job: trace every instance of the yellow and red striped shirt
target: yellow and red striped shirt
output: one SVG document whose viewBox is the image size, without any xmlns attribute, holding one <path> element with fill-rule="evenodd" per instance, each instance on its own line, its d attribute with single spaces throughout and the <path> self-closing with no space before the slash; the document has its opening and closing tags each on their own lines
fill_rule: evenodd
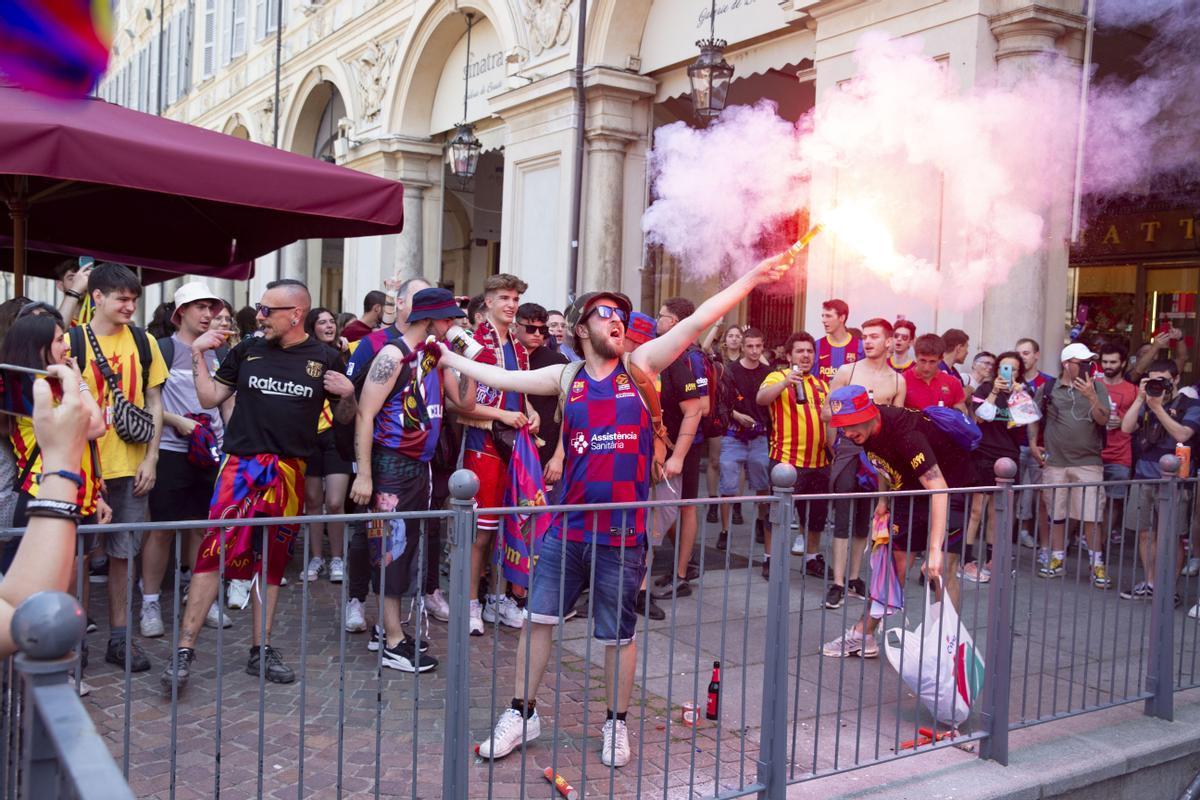
<svg viewBox="0 0 1200 800">
<path fill-rule="evenodd" d="M 785 390 L 769 407 L 770 422 L 769 455 L 774 461 L 790 464 L 800 468 L 820 468 L 829 464 L 826 429 L 820 417 L 820 411 L 829 392 L 827 382 L 810 374 L 805 376 L 802 384 L 807 402 L 798 403 L 790 390 Z M 772 386 L 786 380 L 788 373 L 778 370 L 771 373 L 764 379 L 762 387 Z"/>
<path fill-rule="evenodd" d="M 38 479 L 42 471 L 42 458 L 39 450 L 32 467 L 26 474 L 26 466 L 36 444 L 32 421 L 29 417 L 16 417 L 16 424 L 11 426 L 10 440 L 16 457 L 18 476 L 26 475 L 18 490 L 37 498 L 39 491 Z M 100 477 L 93 455 L 95 448 L 90 444 L 83 449 L 81 473 L 84 478 L 84 484 L 77 493 L 77 503 L 83 516 L 89 516 L 95 512 L 100 491 Z"/>
</svg>

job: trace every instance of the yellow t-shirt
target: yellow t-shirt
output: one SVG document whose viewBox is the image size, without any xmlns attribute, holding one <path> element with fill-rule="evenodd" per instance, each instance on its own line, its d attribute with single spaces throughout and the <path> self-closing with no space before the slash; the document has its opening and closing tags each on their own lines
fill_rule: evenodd
<svg viewBox="0 0 1200 800">
<path fill-rule="evenodd" d="M 36 498 L 40 488 L 38 478 L 42 472 L 42 460 L 40 449 L 33 461 L 33 466 L 27 470 L 27 466 L 36 444 L 31 418 L 18 416 L 10 429 L 10 439 L 17 461 L 17 477 L 25 476 L 18 489 Z M 80 472 L 84 479 L 84 485 L 78 490 L 76 502 L 80 507 L 82 516 L 89 516 L 95 512 L 100 491 L 100 481 L 93 458 L 91 447 L 84 447 Z"/>
<path fill-rule="evenodd" d="M 97 364 L 85 333 L 86 361 L 82 375 L 89 389 L 97 399 L 108 428 L 103 437 L 98 441 L 101 475 L 105 480 L 134 476 L 147 451 L 147 444 L 131 444 L 121 440 L 113 427 L 111 406 L 112 402 L 111 392 Z M 145 388 L 161 386 L 167 378 L 168 370 L 155 339 L 148 335 L 151 357 L 149 376 L 142 376 L 139 355 L 132 332 L 127 325 L 116 336 L 96 336 L 99 345 L 113 371 L 118 377 L 121 390 L 129 400 L 139 407 L 145 408 Z"/>
</svg>

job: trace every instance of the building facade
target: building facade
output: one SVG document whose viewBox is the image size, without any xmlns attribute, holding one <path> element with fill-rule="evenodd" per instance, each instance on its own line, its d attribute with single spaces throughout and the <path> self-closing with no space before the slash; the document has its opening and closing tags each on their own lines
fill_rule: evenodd
<svg viewBox="0 0 1200 800">
<path fill-rule="evenodd" d="M 495 271 L 516 273 L 530 283 L 527 299 L 562 309 L 571 290 L 621 289 L 650 310 L 666 295 L 685 294 L 699 301 L 718 286 L 687 284 L 670 258 L 645 245 L 640 216 L 652 198 L 646 163 L 657 127 L 693 117 L 686 68 L 697 56 L 696 40 L 708 37 L 710 0 L 590 0 L 583 43 L 584 126 L 582 183 L 576 187 L 576 63 L 580 0 L 166 0 L 161 26 L 157 2 L 116 0 L 116 39 L 111 67 L 97 92 L 106 99 L 153 113 L 166 116 L 405 182 L 405 230 L 396 236 L 300 242 L 259 261 L 253 281 L 218 288 L 238 306 L 256 298 L 265 282 L 278 276 L 302 277 L 326 306 L 358 312 L 362 296 L 390 275 L 422 275 L 461 294 L 474 294 Z M 729 104 L 774 99 L 782 116 L 796 120 L 826 93 L 854 74 L 853 48 L 868 31 L 919 38 L 925 53 L 942 61 L 963 86 L 1019 80 L 1047 52 L 1078 66 L 1087 25 L 1078 0 L 717 0 L 715 32 L 730 43 L 725 55 L 735 69 Z M 1069 212 L 1048 208 L 1044 246 L 1014 269 L 1008 285 L 966 311 L 953 311 L 857 283 L 831 244 L 819 238 L 810 251 L 806 281 L 769 296 L 752 296 L 736 314 L 766 327 L 772 339 L 803 326 L 819 331 L 820 301 L 836 295 L 850 301 L 853 323 L 878 315 L 903 314 L 923 331 L 962 327 L 981 346 L 1006 350 L 1019 332 L 1052 345 L 1063 340 L 1068 299 Z M 462 121 L 473 123 L 484 148 L 475 177 L 464 185 L 446 169 L 445 143 Z M 570 287 L 573 204 L 579 192 L 581 219 L 576 287 Z M 817 176 L 813 195 L 837 191 L 835 176 Z M 171 292 L 169 284 L 147 292 L 151 303 Z M 277 44 L 280 50 L 278 108 L 275 101 Z M 467 53 L 467 11 L 472 14 L 471 47 Z"/>
</svg>

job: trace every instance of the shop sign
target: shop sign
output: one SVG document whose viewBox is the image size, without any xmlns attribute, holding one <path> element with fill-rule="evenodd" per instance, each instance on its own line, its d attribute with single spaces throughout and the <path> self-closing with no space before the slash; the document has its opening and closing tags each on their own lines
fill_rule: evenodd
<svg viewBox="0 0 1200 800">
<path fill-rule="evenodd" d="M 1101 218 L 1089 223 L 1075 252 L 1083 258 L 1189 253 L 1200 251 L 1200 232 L 1197 228 L 1198 215 L 1190 211 L 1163 211 L 1155 212 L 1132 213 Z"/>
<path fill-rule="evenodd" d="M 695 41 L 709 37 L 713 3 L 709 0 L 654 0 L 645 25 L 640 55 L 642 73 L 649 73 L 670 65 L 693 60 L 699 55 Z M 717 38 L 726 40 L 731 46 L 773 32 L 787 29 L 787 16 L 777 0 L 716 0 L 715 31 Z"/>
<path fill-rule="evenodd" d="M 505 89 L 507 75 L 505 53 L 495 28 L 487 18 L 477 18 L 471 33 L 471 53 L 468 61 L 465 32 L 448 54 L 437 86 L 432 111 L 431 134 L 449 130 L 461 121 L 474 122 L 490 116 L 487 98 Z M 463 120 L 463 92 L 464 76 L 469 74 L 467 114 Z"/>
</svg>

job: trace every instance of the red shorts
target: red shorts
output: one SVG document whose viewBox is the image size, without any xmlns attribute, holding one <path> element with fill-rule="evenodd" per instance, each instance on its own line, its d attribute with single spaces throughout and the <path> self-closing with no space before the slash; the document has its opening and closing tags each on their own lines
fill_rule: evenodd
<svg viewBox="0 0 1200 800">
<path fill-rule="evenodd" d="M 495 508 L 504 506 L 505 485 L 507 478 L 506 466 L 499 457 L 490 435 L 485 439 L 484 452 L 467 449 L 464 453 L 463 468 L 473 470 L 479 481 L 479 489 L 477 495 L 477 508 Z M 496 515 L 479 514 L 477 523 L 479 530 L 498 531 L 499 519 Z"/>
</svg>

